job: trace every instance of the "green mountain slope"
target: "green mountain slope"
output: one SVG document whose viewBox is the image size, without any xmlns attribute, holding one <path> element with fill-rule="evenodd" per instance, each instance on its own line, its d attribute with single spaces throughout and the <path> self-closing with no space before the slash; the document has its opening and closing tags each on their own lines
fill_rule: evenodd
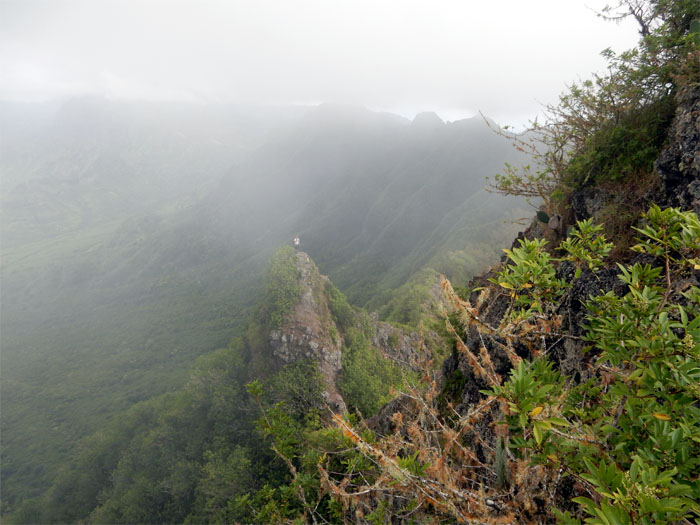
<svg viewBox="0 0 700 525">
<path fill-rule="evenodd" d="M 370 414 L 390 398 L 390 385 L 399 383 L 402 373 L 385 352 L 394 353 L 400 345 L 373 344 L 376 334 L 389 330 L 397 340 L 404 335 L 402 331 L 370 319 L 366 312 L 351 307 L 343 296 L 304 253 L 285 246 L 274 255 L 266 272 L 265 287 L 243 334 L 226 347 L 199 357 L 187 372 L 187 382 L 182 388 L 138 404 L 122 412 L 118 418 L 83 441 L 79 452 L 65 465 L 49 492 L 14 509 L 9 522 L 84 522 L 113 523 L 198 522 L 233 518 L 250 521 L 244 494 L 264 490 L 273 491 L 288 479 L 284 464 L 274 458 L 256 423 L 260 415 L 259 408 L 244 385 L 255 378 L 267 390 L 259 401 L 272 410 L 281 410 L 297 428 L 288 435 L 292 444 L 307 422 L 326 420 L 329 413 L 324 407 L 331 397 L 341 404 L 343 410 L 361 408 Z M 226 501 L 238 495 L 242 503 L 227 509 Z"/>
<path fill-rule="evenodd" d="M 7 505 L 43 492 L 81 440 L 136 403 L 175 389 L 185 380 L 187 364 L 199 355 L 225 345 L 244 328 L 247 311 L 260 289 L 261 269 L 277 246 L 301 233 L 303 246 L 357 304 L 373 300 L 376 309 L 391 298 L 392 290 L 430 263 L 439 271 L 456 270 L 459 251 L 477 247 L 483 255 L 470 260 L 464 277 L 481 269 L 512 230 L 499 222 L 513 215 L 516 202 L 482 193 L 483 179 L 514 151 L 478 120 L 427 127 L 397 117 L 353 108 L 322 107 L 306 110 L 199 112 L 191 109 L 122 105 L 89 100 L 59 108 L 54 116 L 28 120 L 27 111 L 14 108 L 17 133 L 4 145 L 2 199 L 2 364 L 3 498 Z"/>
</svg>

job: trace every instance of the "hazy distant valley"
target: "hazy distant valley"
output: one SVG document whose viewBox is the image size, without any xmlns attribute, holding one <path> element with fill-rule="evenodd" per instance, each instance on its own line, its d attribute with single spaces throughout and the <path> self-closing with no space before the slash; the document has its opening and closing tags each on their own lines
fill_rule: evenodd
<svg viewBox="0 0 700 525">
<path fill-rule="evenodd" d="M 195 357 L 225 346 L 245 328 L 251 307 L 260 302 L 262 270 L 273 252 L 299 234 L 305 250 L 355 306 L 364 306 L 395 322 L 409 324 L 440 272 L 459 283 L 498 260 L 501 246 L 508 245 L 518 227 L 510 222 L 530 213 L 524 202 L 484 192 L 485 178 L 499 172 L 504 163 L 522 161 L 513 147 L 478 118 L 448 123 L 431 114 L 421 114 L 412 122 L 397 116 L 344 106 L 243 108 L 77 99 L 61 104 L 2 103 L 3 139 L 0 143 L 2 264 L 2 368 L 3 502 L 8 510 L 23 499 L 43 493 L 85 438 L 136 403 L 181 387 Z"/>
</svg>

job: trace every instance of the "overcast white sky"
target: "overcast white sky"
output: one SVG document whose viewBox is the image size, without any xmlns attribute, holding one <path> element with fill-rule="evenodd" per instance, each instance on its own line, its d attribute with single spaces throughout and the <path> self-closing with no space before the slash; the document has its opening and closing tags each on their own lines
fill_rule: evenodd
<svg viewBox="0 0 700 525">
<path fill-rule="evenodd" d="M 0 99 L 36 100 L 85 94 L 132 99 L 165 99 L 273 104 L 335 102 L 349 103 L 411 115 L 431 109 L 449 120 L 471 116 L 479 110 L 502 123 L 521 124 L 538 113 L 541 103 L 554 102 L 566 84 L 605 68 L 599 52 L 608 46 L 619 51 L 633 47 L 638 35 L 632 23 L 617 25 L 599 20 L 592 11 L 605 5 L 605 0 L 269 0 L 116 1 L 104 0 L 66 1 L 0 0 Z"/>
</svg>

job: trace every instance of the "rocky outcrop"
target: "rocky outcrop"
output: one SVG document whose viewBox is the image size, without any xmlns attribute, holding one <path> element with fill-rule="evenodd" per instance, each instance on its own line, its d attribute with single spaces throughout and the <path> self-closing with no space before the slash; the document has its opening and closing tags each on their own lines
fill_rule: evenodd
<svg viewBox="0 0 700 525">
<path fill-rule="evenodd" d="M 620 188 L 601 185 L 586 186 L 573 191 L 570 204 L 572 213 L 571 221 L 597 217 L 608 205 L 644 208 L 653 202 L 665 207 L 672 206 L 692 210 L 700 215 L 700 84 L 691 84 L 679 90 L 676 99 L 676 110 L 665 145 L 655 163 L 656 176 L 633 186 L 624 189 L 625 195 L 620 195 Z"/>
<path fill-rule="evenodd" d="M 575 220 L 584 220 L 596 215 L 606 204 L 608 193 L 600 188 L 596 187 L 586 187 L 574 191 L 571 198 L 571 208 L 574 214 Z"/>
<path fill-rule="evenodd" d="M 333 412 L 346 413 L 347 409 L 345 403 L 336 386 L 337 377 L 341 367 L 341 353 L 342 343 L 332 317 L 324 291 L 329 279 L 322 275 L 310 257 L 305 252 L 296 252 L 296 263 L 301 289 L 301 297 L 291 313 L 287 315 L 281 328 L 270 331 L 269 342 L 274 356 L 286 364 L 302 359 L 312 359 L 318 364 L 324 383 L 324 398 Z"/>
<path fill-rule="evenodd" d="M 677 107 L 667 143 L 656 163 L 656 167 L 662 179 L 665 191 L 666 204 L 692 210 L 700 215 L 700 84 L 691 84 L 680 90 L 677 97 Z"/>
<path fill-rule="evenodd" d="M 405 368 L 413 370 L 418 370 L 421 365 L 421 354 L 423 347 L 423 339 L 418 333 L 414 332 L 409 333 L 388 323 L 379 321 L 378 314 L 375 312 L 369 316 L 375 328 L 375 333 L 372 339 L 372 344 L 381 350 L 383 355 Z"/>
<path fill-rule="evenodd" d="M 300 290 L 300 297 L 297 303 L 285 317 L 280 328 L 271 330 L 268 337 L 268 342 L 274 356 L 284 365 L 303 359 L 309 359 L 317 363 L 324 383 L 323 398 L 333 411 L 339 413 L 347 413 L 347 407 L 337 386 L 338 377 L 342 370 L 343 330 L 335 321 L 330 302 L 329 290 L 332 286 L 328 278 L 320 274 L 319 270 L 308 254 L 300 251 L 295 253 L 295 262 Z M 383 356 L 405 368 L 417 371 L 421 366 L 421 352 L 425 351 L 423 339 L 420 335 L 414 332 L 409 333 L 388 323 L 379 321 L 377 313 L 369 315 L 370 327 L 365 329 L 371 344 L 381 352 Z"/>
</svg>

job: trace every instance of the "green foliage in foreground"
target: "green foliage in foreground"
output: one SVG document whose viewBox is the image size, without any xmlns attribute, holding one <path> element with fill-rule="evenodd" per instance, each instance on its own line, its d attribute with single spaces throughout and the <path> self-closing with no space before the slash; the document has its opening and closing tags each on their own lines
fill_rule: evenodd
<svg viewBox="0 0 700 525">
<path fill-rule="evenodd" d="M 486 393 L 506 400 L 508 407 L 507 419 L 510 435 L 509 447 L 527 462 L 558 468 L 583 481 L 594 497 L 574 498 L 590 516 L 586 523 L 666 523 L 700 516 L 700 387 L 700 290 L 694 286 L 679 286 L 678 278 L 690 269 L 700 267 L 700 222 L 693 213 L 672 209 L 661 210 L 654 205 L 645 216 L 646 224 L 637 231 L 642 235 L 634 250 L 657 259 L 661 266 L 637 263 L 626 267 L 620 265 L 620 278 L 627 287 L 627 293 L 620 297 L 611 292 L 589 300 L 587 339 L 598 356 L 589 373 L 589 379 L 578 383 L 554 370 L 545 356 L 520 363 L 507 382 Z M 516 279 L 519 266 L 536 266 L 541 262 L 532 258 L 516 262 L 507 272 Z M 572 520 L 571 515 L 559 514 L 562 519 Z"/>
<path fill-rule="evenodd" d="M 506 317 L 512 320 L 525 321 L 537 314 L 545 314 L 548 308 L 556 306 L 556 302 L 565 292 L 569 285 L 565 280 L 556 276 L 555 261 L 569 261 L 575 265 L 575 279 L 579 278 L 583 268 L 594 270 L 602 266 L 604 258 L 612 251 L 613 244 L 606 241 L 602 226 L 593 224 L 592 219 L 577 222 L 570 234 L 558 247 L 565 254 L 560 258 L 553 257 L 546 249 L 547 241 L 539 238 L 519 240 L 520 247 L 504 250 L 510 262 L 501 269 L 495 278 L 489 280 L 509 292 L 511 301 Z"/>
</svg>

